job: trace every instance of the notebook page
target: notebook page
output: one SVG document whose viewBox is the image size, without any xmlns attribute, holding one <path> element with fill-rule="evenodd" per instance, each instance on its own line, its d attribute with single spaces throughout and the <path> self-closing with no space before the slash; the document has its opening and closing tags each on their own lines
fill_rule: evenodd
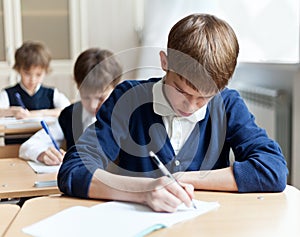
<svg viewBox="0 0 300 237">
<path fill-rule="evenodd" d="M 145 206 L 133 203 L 119 202 L 114 201 L 96 205 L 92 207 L 72 207 L 34 224 L 23 229 L 24 232 L 33 236 L 49 237 L 54 236 L 58 237 L 69 236 L 77 237 L 82 236 L 120 236 L 125 237 L 142 236 L 156 229 L 168 227 L 182 221 L 190 219 L 210 211 L 219 207 L 218 202 L 205 202 L 194 200 L 197 207 L 197 209 L 191 208 L 187 208 L 183 205 L 174 213 L 164 213 L 154 212 L 149 208 Z"/>
<path fill-rule="evenodd" d="M 34 171 L 34 172 L 39 173 L 54 173 L 58 172 L 58 171 L 60 167 L 60 165 L 50 166 L 47 165 L 42 163 L 31 161 L 27 161 L 27 162 L 29 165 Z"/>
</svg>

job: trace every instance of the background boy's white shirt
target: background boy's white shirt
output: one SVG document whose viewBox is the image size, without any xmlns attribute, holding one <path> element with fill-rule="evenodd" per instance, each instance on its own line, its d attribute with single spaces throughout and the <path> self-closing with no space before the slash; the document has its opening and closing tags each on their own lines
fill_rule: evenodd
<svg viewBox="0 0 300 237">
<path fill-rule="evenodd" d="M 62 108 L 62 109 L 70 105 L 70 100 L 62 93 L 56 88 L 54 88 L 53 102 L 55 108 Z M 6 90 L 2 89 L 0 93 L 0 108 L 2 109 L 6 109 L 10 107 L 9 98 L 7 93 Z M 22 88 L 26 91 L 26 89 L 20 84 Z M 36 88 L 38 89 L 41 87 L 39 86 Z"/>
<path fill-rule="evenodd" d="M 5 109 L 9 108 L 10 105 L 8 95 L 6 91 L 5 90 L 1 90 L 0 93 L 0 107 L 1 109 Z"/>
<path fill-rule="evenodd" d="M 19 153 L 19 157 L 20 157 L 27 160 L 31 160 L 37 162 L 37 158 L 39 154 L 45 151 L 50 147 L 54 145 L 53 144 L 49 136 L 44 130 L 45 129 L 41 129 L 32 136 L 25 142 L 20 146 Z M 60 147 L 64 140 L 64 134 L 62 130 L 58 121 L 57 119 L 56 122 L 52 124 L 49 125 L 49 129 L 51 132 L 54 138 L 59 146 Z M 82 111 L 82 118 L 83 130 L 85 130 L 88 126 L 96 121 L 96 117 L 83 108 Z"/>
<path fill-rule="evenodd" d="M 54 92 L 53 99 L 54 107 L 56 108 L 60 108 L 62 109 L 70 105 L 70 101 L 63 93 L 59 92 L 60 91 L 56 88 L 54 88 Z"/>
<path fill-rule="evenodd" d="M 88 112 L 83 106 L 82 111 L 82 118 L 83 132 L 88 126 L 96 121 L 96 117 Z"/>
<path fill-rule="evenodd" d="M 39 154 L 45 151 L 50 147 L 54 145 L 53 144 L 49 136 L 44 130 L 45 129 L 41 129 L 32 136 L 25 142 L 20 146 L 19 153 L 19 157 L 20 157 L 27 160 L 31 160 L 37 162 L 37 158 Z M 49 125 L 49 129 L 51 132 L 54 138 L 60 147 L 64 139 L 64 134 L 62 130 L 58 121 L 57 119 L 56 122 L 52 124 Z"/>
</svg>

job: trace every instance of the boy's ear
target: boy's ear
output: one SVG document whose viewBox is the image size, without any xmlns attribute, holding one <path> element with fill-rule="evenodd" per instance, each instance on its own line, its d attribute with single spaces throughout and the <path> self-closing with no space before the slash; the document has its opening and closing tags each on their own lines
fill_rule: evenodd
<svg viewBox="0 0 300 237">
<path fill-rule="evenodd" d="M 161 64 L 162 69 L 167 72 L 168 70 L 168 59 L 166 53 L 162 51 L 159 52 Z"/>
</svg>

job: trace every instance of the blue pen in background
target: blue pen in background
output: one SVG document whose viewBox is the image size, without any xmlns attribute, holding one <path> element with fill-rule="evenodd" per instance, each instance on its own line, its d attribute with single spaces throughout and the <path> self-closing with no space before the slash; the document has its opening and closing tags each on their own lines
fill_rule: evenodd
<svg viewBox="0 0 300 237">
<path fill-rule="evenodd" d="M 17 92 L 16 91 L 15 96 L 17 101 L 19 105 L 20 106 L 24 109 L 26 109 L 26 107 L 22 100 L 21 95 Z"/>
<path fill-rule="evenodd" d="M 56 148 L 61 154 L 60 149 L 52 134 L 51 133 L 47 124 L 43 119 L 41 122 L 41 124 L 42 126 L 45 131 L 49 136 L 55 148 Z"/>
</svg>

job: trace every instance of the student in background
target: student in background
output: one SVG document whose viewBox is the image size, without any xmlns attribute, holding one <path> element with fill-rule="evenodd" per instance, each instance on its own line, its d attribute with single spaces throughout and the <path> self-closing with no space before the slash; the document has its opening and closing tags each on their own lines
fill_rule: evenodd
<svg viewBox="0 0 300 237">
<path fill-rule="evenodd" d="M 267 136 L 265 130 L 257 126 L 254 119 L 237 91 L 226 87 L 235 70 L 239 49 L 237 38 L 231 27 L 224 21 L 214 16 L 205 14 L 192 14 L 182 19 L 173 26 L 169 34 L 167 52 L 160 51 L 161 66 L 165 73 L 165 77 L 146 80 L 125 81 L 118 85 L 96 114 L 97 121 L 83 133 L 76 144 L 67 151 L 58 174 L 58 185 L 61 191 L 68 195 L 77 197 L 119 200 L 142 203 L 157 211 L 174 212 L 182 202 L 190 207 L 194 189 L 245 192 L 277 192 L 285 190 L 288 171 L 284 157 L 278 144 Z M 154 152 L 182 185 L 163 175 L 149 155 L 150 150 Z M 235 162 L 230 162 L 230 148 L 235 156 Z"/>
<path fill-rule="evenodd" d="M 66 96 L 54 88 L 49 88 L 42 85 L 44 78 L 50 69 L 51 54 L 48 48 L 40 42 L 28 41 L 15 51 L 15 63 L 13 67 L 20 75 L 20 82 L 14 86 L 5 89 L 0 92 L 0 117 L 6 117 L 11 116 L 20 119 L 31 117 L 50 116 L 58 117 L 62 109 L 70 104 L 70 102 Z"/>
<path fill-rule="evenodd" d="M 69 148 L 74 144 L 85 129 L 96 120 L 95 115 L 98 109 L 109 95 L 114 88 L 121 80 L 122 68 L 111 52 L 107 50 L 102 50 L 98 48 L 91 48 L 81 53 L 75 62 L 74 71 L 74 77 L 80 96 L 81 100 L 65 108 L 61 113 L 58 119 L 58 122 L 49 126 L 49 128 L 59 146 L 66 140 L 66 147 Z M 57 165 L 61 163 L 65 151 L 62 149 L 59 151 L 54 147 L 50 139 L 44 130 L 41 130 L 34 134 L 31 138 L 21 145 L 19 152 L 19 157 L 29 160 L 38 161 L 48 165 Z"/>
</svg>

